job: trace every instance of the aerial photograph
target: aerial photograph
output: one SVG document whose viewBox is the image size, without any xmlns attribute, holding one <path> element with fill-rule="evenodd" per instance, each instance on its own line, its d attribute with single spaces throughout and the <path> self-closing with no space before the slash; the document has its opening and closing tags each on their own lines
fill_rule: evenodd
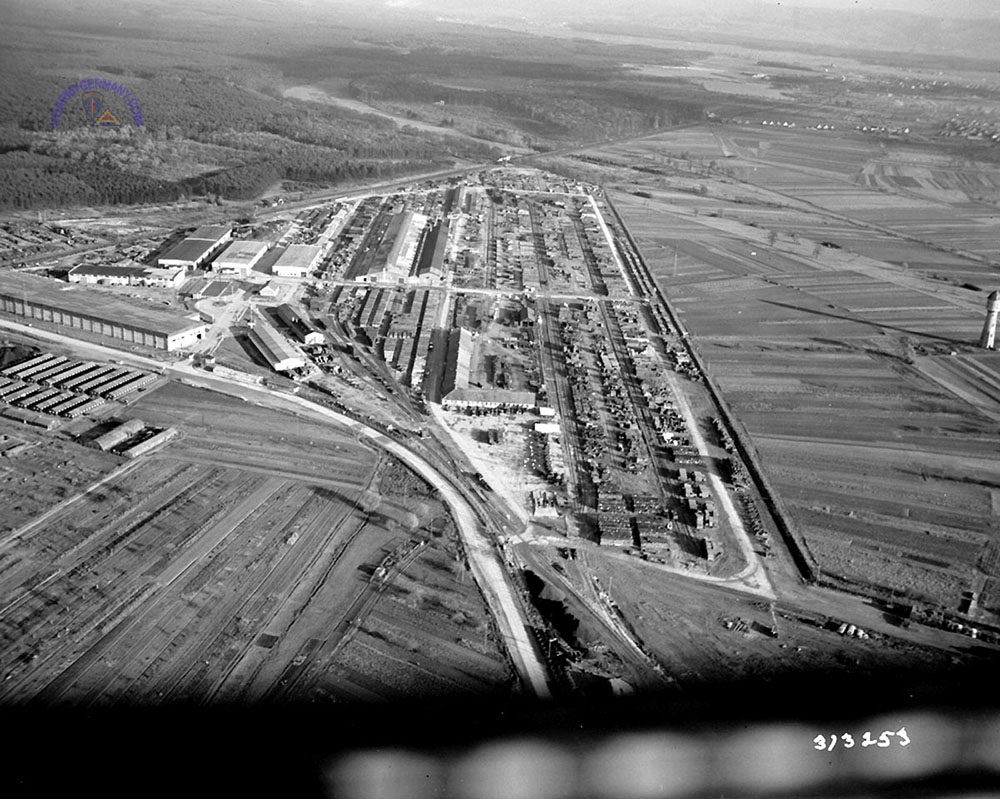
<svg viewBox="0 0 1000 799">
<path fill-rule="evenodd" d="M 663 797 L 987 797 L 1000 788 L 1000 2 L 980 0 L 6 0 L 0 35 L 0 715 L 14 735 L 0 795 L 263 795 L 382 799 L 659 799 Z"/>
</svg>

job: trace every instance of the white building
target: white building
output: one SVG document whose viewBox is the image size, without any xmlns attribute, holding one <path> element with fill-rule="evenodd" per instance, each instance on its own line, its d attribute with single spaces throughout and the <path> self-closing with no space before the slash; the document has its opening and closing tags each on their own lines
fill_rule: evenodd
<svg viewBox="0 0 1000 799">
<path fill-rule="evenodd" d="M 316 269 L 322 256 L 323 248 L 313 245 L 294 244 L 287 247 L 274 263 L 272 267 L 273 274 L 278 277 L 305 278 Z"/>
<path fill-rule="evenodd" d="M 150 268 L 146 269 L 142 281 L 143 285 L 151 287 L 177 289 L 184 283 L 186 276 L 186 270 L 182 267 L 169 267 L 167 268 Z"/>
<path fill-rule="evenodd" d="M 186 271 L 183 267 L 175 267 L 163 268 L 135 266 L 81 265 L 71 269 L 67 275 L 69 283 L 80 283 L 92 285 L 143 286 L 158 288 L 177 288 L 184 283 Z"/>
<path fill-rule="evenodd" d="M 280 372 L 301 369 L 306 366 L 306 361 L 297 350 L 281 333 L 274 328 L 265 314 L 255 315 L 254 325 L 249 334 L 249 338 L 274 370 Z"/>
<path fill-rule="evenodd" d="M 213 264 L 213 270 L 225 274 L 241 277 L 246 277 L 267 251 L 269 247 L 268 242 L 258 241 L 247 241 L 242 240 L 232 242 L 215 260 Z"/>
<path fill-rule="evenodd" d="M 115 285 L 122 286 L 139 284 L 146 273 L 145 269 L 139 266 L 82 265 L 81 265 L 69 269 L 68 278 L 69 283 L 80 283 L 94 285 Z"/>
</svg>

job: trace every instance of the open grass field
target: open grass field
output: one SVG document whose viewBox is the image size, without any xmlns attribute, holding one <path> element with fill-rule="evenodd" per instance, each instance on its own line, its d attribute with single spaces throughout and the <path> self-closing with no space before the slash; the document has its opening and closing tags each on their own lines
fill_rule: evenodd
<svg viewBox="0 0 1000 799">
<path fill-rule="evenodd" d="M 466 569 L 449 514 L 429 488 L 404 468 L 334 430 L 197 389 L 171 385 L 138 402 L 136 410 L 148 423 L 180 427 L 185 435 L 157 456 L 139 460 L 73 505 L 7 543 L 0 555 L 1 701 L 86 704 L 295 700 L 324 696 L 333 699 L 507 690 L 508 668 L 492 635 L 485 606 Z M 385 626 L 412 624 L 412 613 L 392 597 L 421 596 L 420 618 L 437 633 L 424 639 L 427 675 L 415 678 L 407 656 L 386 656 L 348 641 L 376 609 L 371 636 Z"/>
<path fill-rule="evenodd" d="M 673 303 L 725 398 L 754 441 L 768 474 L 827 580 L 957 612 L 964 591 L 978 590 L 996 569 L 987 549 L 1000 534 L 995 495 L 1000 464 L 996 441 L 998 419 L 996 357 L 974 349 L 984 317 L 985 293 L 1000 285 L 1000 271 L 947 249 L 976 250 L 989 255 L 997 237 L 983 233 L 983 218 L 967 214 L 967 200 L 950 208 L 942 199 L 892 194 L 857 185 L 848 166 L 866 153 L 857 136 L 822 141 L 827 150 L 810 162 L 805 133 L 755 133 L 757 170 L 744 179 L 786 196 L 784 208 L 767 204 L 765 195 L 744 195 L 734 203 L 732 183 L 704 176 L 705 193 L 677 191 L 647 173 L 613 170 L 616 186 L 647 191 L 649 197 L 621 193 L 613 195 L 663 291 Z M 728 158 L 725 167 L 738 167 L 740 158 Z M 667 135 L 662 147 L 677 150 Z M 983 291 L 961 286 L 968 280 Z"/>
</svg>

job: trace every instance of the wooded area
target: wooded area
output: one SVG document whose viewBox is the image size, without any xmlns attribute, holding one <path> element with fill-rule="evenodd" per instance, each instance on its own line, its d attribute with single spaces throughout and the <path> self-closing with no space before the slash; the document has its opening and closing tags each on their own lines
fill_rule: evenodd
<svg viewBox="0 0 1000 799">
<path fill-rule="evenodd" d="M 0 208 L 23 209 L 81 204 L 122 204 L 171 201 L 186 196 L 211 194 L 230 199 L 252 199 L 279 180 L 304 181 L 324 185 L 404 174 L 444 165 L 449 154 L 486 159 L 494 154 L 488 144 L 454 140 L 445 142 L 413 130 L 399 129 L 391 121 L 314 104 L 269 97 L 230 85 L 214 77 L 159 77 L 146 80 L 135 77 L 129 87 L 143 104 L 145 126 L 131 126 L 127 108 L 105 92 L 108 106 L 125 124 L 119 129 L 89 127 L 80 102 L 67 103 L 58 127 L 50 126 L 50 110 L 66 87 L 49 78 L 5 81 L 0 94 L 17 123 L 5 126 L 0 137 Z M 192 163 L 206 166 L 195 174 L 167 175 L 191 171 Z"/>
</svg>

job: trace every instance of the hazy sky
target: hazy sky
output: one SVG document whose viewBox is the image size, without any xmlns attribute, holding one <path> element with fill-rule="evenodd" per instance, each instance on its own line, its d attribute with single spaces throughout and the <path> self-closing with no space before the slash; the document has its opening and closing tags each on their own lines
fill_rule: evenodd
<svg viewBox="0 0 1000 799">
<path fill-rule="evenodd" d="M 576 5 L 585 12 L 592 13 L 603 9 L 618 14 L 632 10 L 647 11 L 653 9 L 667 13 L 671 6 L 712 8 L 723 7 L 746 9 L 774 7 L 797 8 L 819 8 L 844 11 L 885 9 L 917 12 L 936 16 L 959 17 L 979 17 L 1000 10 L 1000 0 L 718 0 L 602 0 L 577 0 Z M 507 8 L 514 6 L 520 11 L 521 2 L 512 3 L 501 0 L 467 0 L 462 4 L 472 15 L 477 11 L 502 12 Z M 437 0 L 382 0 L 388 5 L 433 7 L 438 4 Z M 545 10 L 546 0 L 538 0 L 538 10 Z M 454 2 L 443 2 L 444 5 L 454 8 Z"/>
</svg>

